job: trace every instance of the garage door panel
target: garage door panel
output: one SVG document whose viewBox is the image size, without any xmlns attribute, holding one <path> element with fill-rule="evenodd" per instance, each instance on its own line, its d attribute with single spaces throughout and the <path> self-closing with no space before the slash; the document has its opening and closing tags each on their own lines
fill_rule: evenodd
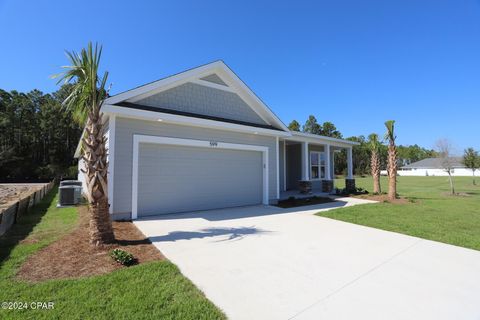
<svg viewBox="0 0 480 320">
<path fill-rule="evenodd" d="M 257 151 L 232 150 L 208 148 L 147 144 L 140 144 L 139 151 L 138 186 L 138 216 L 147 215 L 204 210 L 227 207 L 258 204 L 262 203 L 263 187 L 263 166 L 262 153 Z"/>
</svg>

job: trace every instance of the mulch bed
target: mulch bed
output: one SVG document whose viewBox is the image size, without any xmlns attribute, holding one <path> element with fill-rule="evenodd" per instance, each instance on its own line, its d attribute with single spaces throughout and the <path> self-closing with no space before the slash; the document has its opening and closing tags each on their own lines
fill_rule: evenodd
<svg viewBox="0 0 480 320">
<path fill-rule="evenodd" d="M 60 239 L 43 249 L 29 257 L 21 267 L 17 275 L 19 279 L 26 280 L 32 282 L 38 282 L 53 279 L 60 279 L 81 277 L 104 274 L 125 267 L 115 261 L 110 257 L 109 253 L 112 249 L 119 248 L 133 254 L 139 264 L 151 261 L 165 259 L 158 249 L 137 229 L 133 223 L 129 221 L 121 222 L 114 221 L 113 226 L 116 240 L 115 244 L 99 247 L 92 246 L 89 242 L 89 220 L 88 209 L 85 205 L 79 208 L 79 225 L 73 232 Z"/>
<path fill-rule="evenodd" d="M 326 197 L 322 197 L 312 196 L 314 197 L 302 198 L 291 198 L 284 200 L 279 201 L 277 205 L 275 206 L 279 207 L 284 208 L 289 208 L 305 206 L 334 202 L 335 200 Z"/>
<path fill-rule="evenodd" d="M 396 204 L 407 204 L 413 202 L 408 199 L 403 197 L 400 197 L 394 200 L 389 199 L 387 194 L 366 194 L 368 195 L 363 195 L 355 196 L 362 199 L 377 201 L 380 202 L 386 202 Z"/>
</svg>

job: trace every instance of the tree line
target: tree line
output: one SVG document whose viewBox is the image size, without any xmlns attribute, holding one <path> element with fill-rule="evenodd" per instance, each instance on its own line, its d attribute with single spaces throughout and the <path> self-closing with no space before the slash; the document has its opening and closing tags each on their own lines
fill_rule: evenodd
<svg viewBox="0 0 480 320">
<path fill-rule="evenodd" d="M 60 87 L 59 91 L 49 94 L 45 94 L 38 90 L 33 90 L 26 93 L 15 91 L 7 91 L 0 89 L 0 181 L 24 181 L 65 177 L 76 177 L 77 166 L 73 156 L 83 129 L 73 120 L 71 112 L 61 106 L 70 91 L 70 85 Z"/>
<path fill-rule="evenodd" d="M 72 112 L 62 107 L 62 103 L 69 94 L 71 86 L 65 85 L 55 92 L 47 95 L 36 89 L 26 93 L 14 91 L 10 92 L 0 89 L 0 181 L 51 179 L 57 177 L 75 177 L 77 168 L 73 156 L 83 128 L 73 119 Z M 348 140 L 357 142 L 361 144 L 353 147 L 354 174 L 365 175 L 371 172 L 371 150 L 369 146 L 371 138 L 361 135 L 344 138 Z M 290 130 L 322 135 L 335 138 L 344 139 L 343 135 L 332 122 L 319 123 L 314 115 L 310 115 L 303 125 L 294 119 L 289 125 Z M 399 166 L 438 155 L 434 150 L 426 149 L 417 145 L 401 146 L 397 146 Z M 335 174 L 344 174 L 346 170 L 346 153 L 343 151 L 335 155 Z M 387 160 L 387 148 L 386 144 L 380 144 L 378 152 L 380 168 L 386 168 Z"/>
<path fill-rule="evenodd" d="M 332 122 L 328 122 L 319 123 L 315 116 L 310 115 L 302 126 L 297 120 L 290 121 L 289 130 L 321 135 L 335 138 L 358 142 L 360 144 L 353 147 L 352 154 L 354 167 L 353 170 L 355 175 L 368 175 L 371 171 L 371 144 L 376 142 L 371 140 L 379 138 L 374 134 L 367 137 L 361 135 L 348 137 L 344 138 L 342 134 Z M 433 157 L 437 157 L 437 152 L 432 149 L 427 149 L 416 145 L 402 145 L 396 146 L 397 151 L 398 167 L 427 158 Z M 345 174 L 347 169 L 347 161 L 346 152 L 343 151 L 335 155 L 335 174 Z M 386 169 L 388 160 L 388 146 L 383 143 L 378 143 L 378 164 L 381 169 Z"/>
</svg>

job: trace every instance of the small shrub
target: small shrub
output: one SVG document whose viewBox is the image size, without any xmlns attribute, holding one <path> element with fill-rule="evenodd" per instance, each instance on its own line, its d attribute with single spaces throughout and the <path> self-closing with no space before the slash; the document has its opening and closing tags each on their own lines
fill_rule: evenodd
<svg viewBox="0 0 480 320">
<path fill-rule="evenodd" d="M 66 176 L 67 177 L 72 178 L 76 180 L 79 172 L 78 171 L 78 167 L 76 166 L 71 166 L 67 168 L 66 168 L 64 173 Z"/>
<path fill-rule="evenodd" d="M 117 262 L 121 264 L 126 266 L 130 266 L 137 263 L 137 261 L 132 254 L 126 251 L 119 249 L 115 249 L 110 252 L 110 256 Z"/>
<path fill-rule="evenodd" d="M 349 190 L 345 188 L 344 189 L 340 189 L 336 188 L 334 192 L 338 195 L 342 195 L 346 196 L 351 195 L 358 195 L 367 194 L 370 193 L 366 190 L 362 188 L 356 188 L 352 190 Z"/>
</svg>

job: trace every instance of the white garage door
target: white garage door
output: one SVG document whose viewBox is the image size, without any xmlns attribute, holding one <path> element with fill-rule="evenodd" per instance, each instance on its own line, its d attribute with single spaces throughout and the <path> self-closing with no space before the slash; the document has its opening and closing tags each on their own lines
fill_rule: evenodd
<svg viewBox="0 0 480 320">
<path fill-rule="evenodd" d="M 142 143 L 139 145 L 138 170 L 138 216 L 184 212 L 250 205 L 261 204 L 263 195 L 263 167 L 262 152 L 253 151 L 222 149 Z"/>
</svg>

